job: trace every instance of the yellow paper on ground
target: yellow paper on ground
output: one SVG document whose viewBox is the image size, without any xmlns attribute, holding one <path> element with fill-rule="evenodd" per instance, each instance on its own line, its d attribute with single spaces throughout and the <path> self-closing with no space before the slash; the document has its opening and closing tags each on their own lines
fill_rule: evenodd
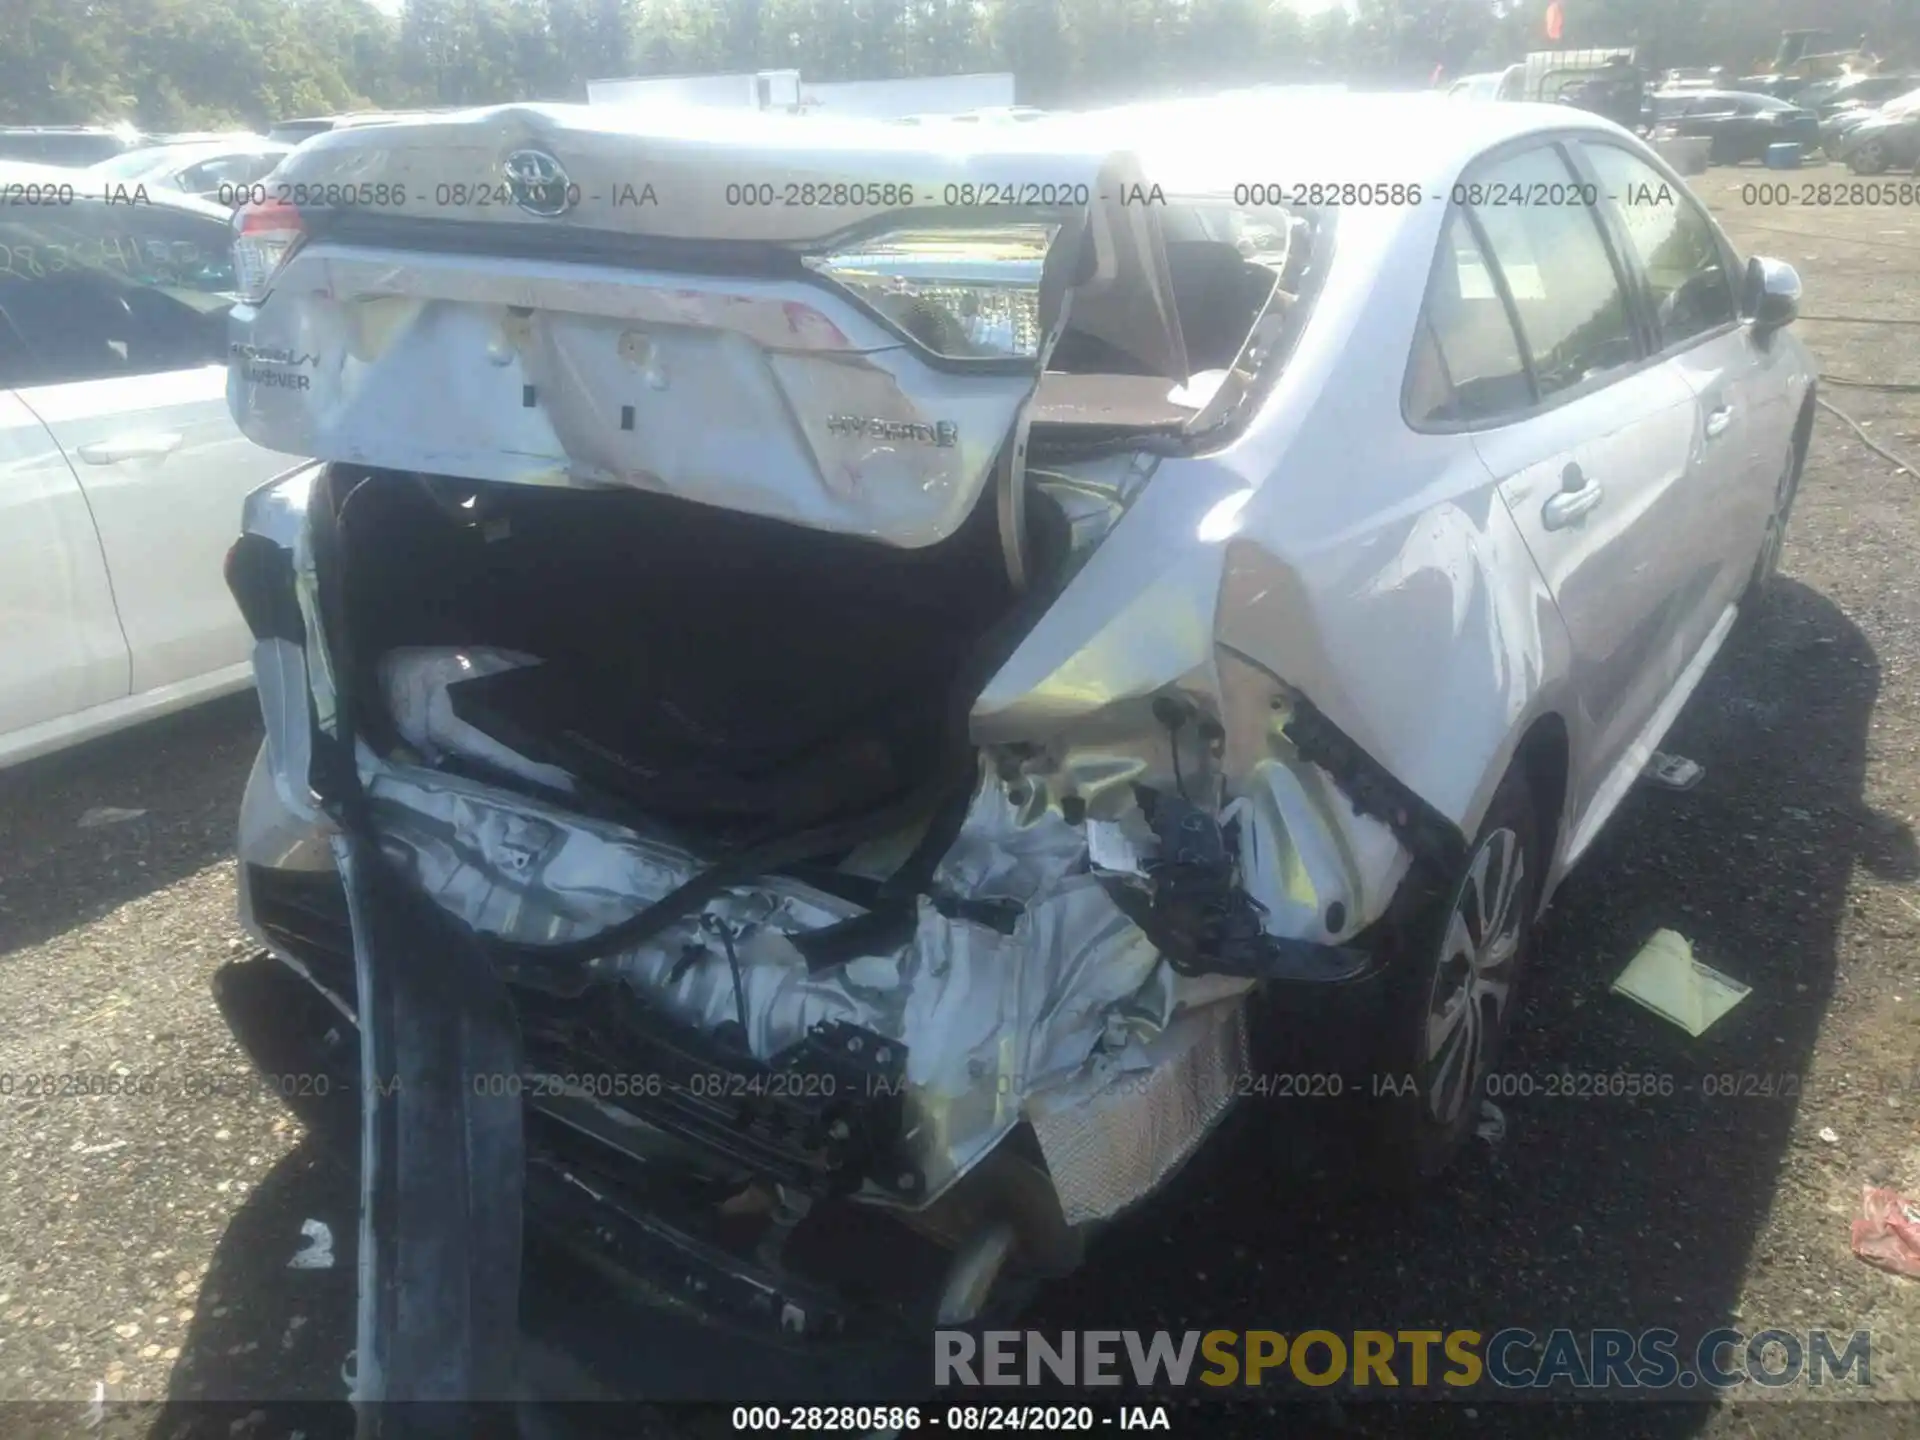
<svg viewBox="0 0 1920 1440">
<path fill-rule="evenodd" d="M 1696 1038 L 1749 994 L 1751 988 L 1694 959 L 1690 942 L 1677 932 L 1663 929 L 1655 933 L 1613 983 L 1611 989 L 1681 1027 Z"/>
</svg>

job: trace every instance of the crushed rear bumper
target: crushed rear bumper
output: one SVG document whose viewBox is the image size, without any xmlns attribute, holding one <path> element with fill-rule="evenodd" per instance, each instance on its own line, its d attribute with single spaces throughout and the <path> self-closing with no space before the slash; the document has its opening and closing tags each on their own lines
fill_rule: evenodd
<svg viewBox="0 0 1920 1440">
<path fill-rule="evenodd" d="M 913 1400 L 926 1386 L 925 1354 L 910 1343 L 887 1305 L 852 1303 L 813 1279 L 728 1249 L 690 1217 L 677 1217 L 643 1170 L 545 1110 L 527 1105 L 525 1184 L 521 1188 L 524 1220 L 514 1321 L 493 1338 L 514 1346 L 514 1389 L 538 1399 L 823 1400 L 854 1394 Z M 356 1163 L 360 1142 L 361 1050 L 359 1032 L 276 948 L 220 970 L 214 992 L 227 1023 L 256 1065 L 269 1076 L 303 1080 L 282 1087 L 322 1147 L 348 1164 Z"/>
</svg>

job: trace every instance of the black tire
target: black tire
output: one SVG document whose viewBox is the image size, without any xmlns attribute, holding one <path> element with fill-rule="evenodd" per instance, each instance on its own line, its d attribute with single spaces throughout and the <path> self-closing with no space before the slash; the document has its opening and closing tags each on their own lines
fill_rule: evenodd
<svg viewBox="0 0 1920 1440">
<path fill-rule="evenodd" d="M 1758 611 L 1774 584 L 1804 464 L 1806 443 L 1797 442 L 1790 450 L 1776 488 L 1774 507 L 1769 517 L 1755 565 L 1740 603 L 1742 615 L 1751 615 Z"/>
<path fill-rule="evenodd" d="M 1433 1179 L 1453 1163 L 1475 1132 L 1488 1079 L 1497 1069 L 1534 942 L 1535 918 L 1545 866 L 1534 800 L 1524 772 L 1516 766 L 1503 778 L 1458 877 L 1421 900 L 1395 927 L 1394 959 L 1386 981 L 1383 1036 L 1367 1103 L 1375 1112 L 1368 1126 L 1367 1179 L 1387 1189 L 1407 1189 Z M 1521 867 L 1506 905 L 1495 916 L 1491 936 L 1474 936 L 1463 916 L 1469 942 L 1511 938 L 1511 953 L 1496 975 L 1491 967 L 1478 970 L 1461 956 L 1454 918 L 1476 902 L 1478 879 L 1490 880 L 1503 855 L 1517 856 Z M 1490 1005 L 1488 994 L 1456 1009 L 1468 1033 L 1460 1037 L 1468 1072 L 1456 1078 L 1447 1064 L 1448 1048 L 1429 1046 L 1429 1020 L 1444 1007 L 1464 962 L 1471 978 L 1505 985 L 1505 1000 Z"/>
</svg>

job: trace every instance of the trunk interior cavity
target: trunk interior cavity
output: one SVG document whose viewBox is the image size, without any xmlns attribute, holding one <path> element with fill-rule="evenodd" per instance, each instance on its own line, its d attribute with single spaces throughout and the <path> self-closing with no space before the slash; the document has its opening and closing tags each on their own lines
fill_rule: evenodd
<svg viewBox="0 0 1920 1440">
<path fill-rule="evenodd" d="M 579 787 L 711 851 L 852 818 L 909 795 L 966 744 L 965 722 L 989 639 L 1017 610 L 992 493 L 947 542 L 912 551 L 628 489 L 557 489 L 376 472 L 355 489 L 344 518 L 351 561 L 345 603 L 361 697 L 389 694 L 383 660 L 412 649 L 504 651 L 537 663 L 490 675 L 477 668 L 448 689 L 457 716 L 536 768 L 491 766 L 480 752 L 465 757 L 486 777 L 521 786 L 570 772 Z M 1064 522 L 1045 502 L 1029 509 L 1030 550 L 1042 568 L 1057 561 Z M 399 738 L 390 714 L 370 703 L 361 731 L 385 750 Z"/>
</svg>

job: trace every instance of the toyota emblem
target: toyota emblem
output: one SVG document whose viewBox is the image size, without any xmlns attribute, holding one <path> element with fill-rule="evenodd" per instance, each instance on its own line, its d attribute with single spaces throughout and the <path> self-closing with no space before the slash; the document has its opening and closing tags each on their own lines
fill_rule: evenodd
<svg viewBox="0 0 1920 1440">
<path fill-rule="evenodd" d="M 573 207 L 577 194 L 565 170 L 553 156 L 539 150 L 518 150 L 509 155 L 503 165 L 508 192 L 517 206 L 530 214 L 547 218 L 559 217 Z"/>
</svg>

